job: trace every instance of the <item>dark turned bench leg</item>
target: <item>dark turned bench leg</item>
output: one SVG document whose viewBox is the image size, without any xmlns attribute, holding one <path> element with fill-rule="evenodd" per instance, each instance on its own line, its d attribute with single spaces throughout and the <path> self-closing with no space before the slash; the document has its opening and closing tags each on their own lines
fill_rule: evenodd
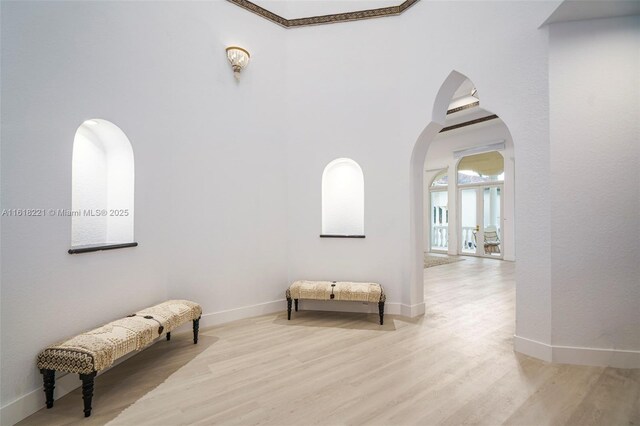
<svg viewBox="0 0 640 426">
<path fill-rule="evenodd" d="M 94 379 L 96 376 L 97 372 L 93 372 L 89 374 L 80 374 L 79 376 L 82 382 L 82 393 L 84 404 L 84 416 L 88 418 L 91 414 L 92 407 L 91 406 L 94 388 Z"/>
<path fill-rule="evenodd" d="M 194 344 L 196 344 L 198 343 L 198 339 L 199 323 L 200 318 L 193 320 L 193 336 Z"/>
<path fill-rule="evenodd" d="M 41 369 L 40 371 L 43 376 L 44 389 L 46 400 L 46 405 L 47 409 L 52 408 L 54 403 L 55 374 L 55 370 Z"/>
<path fill-rule="evenodd" d="M 295 310 L 297 313 L 298 309 L 298 299 L 294 299 L 295 306 Z"/>
<path fill-rule="evenodd" d="M 288 320 L 292 319 L 291 318 L 292 304 L 292 300 L 291 298 L 287 298 L 287 306 Z"/>
<path fill-rule="evenodd" d="M 378 303 L 379 307 L 380 325 L 384 325 L 383 324 L 384 306 L 385 302 L 380 302 Z"/>
<path fill-rule="evenodd" d="M 171 337 L 171 333 L 169 332 L 167 332 L 166 336 L 166 340 L 169 341 L 170 341 Z"/>
</svg>

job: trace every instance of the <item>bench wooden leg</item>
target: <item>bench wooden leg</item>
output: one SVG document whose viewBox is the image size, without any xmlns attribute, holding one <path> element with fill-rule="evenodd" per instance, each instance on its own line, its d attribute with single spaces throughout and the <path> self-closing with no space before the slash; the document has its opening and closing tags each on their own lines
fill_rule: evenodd
<svg viewBox="0 0 640 426">
<path fill-rule="evenodd" d="M 91 414 L 92 407 L 91 406 L 94 388 L 94 379 L 96 376 L 97 372 L 93 372 L 89 374 L 80 374 L 79 376 L 82 382 L 82 395 L 84 403 L 84 416 L 88 418 Z"/>
<path fill-rule="evenodd" d="M 294 299 L 295 305 L 295 310 L 297 313 L 298 309 L 298 299 Z"/>
<path fill-rule="evenodd" d="M 292 319 L 291 318 L 292 304 L 292 300 L 291 298 L 287 298 L 287 306 L 288 320 Z"/>
<path fill-rule="evenodd" d="M 380 302 L 378 303 L 379 307 L 380 325 L 384 325 L 383 324 L 384 306 L 385 302 Z"/>
<path fill-rule="evenodd" d="M 200 318 L 193 320 L 193 336 L 194 344 L 197 344 L 198 342 L 199 323 Z"/>
<path fill-rule="evenodd" d="M 169 332 L 167 332 L 166 336 L 166 340 L 169 341 L 170 341 L 171 337 L 171 333 Z"/>
<path fill-rule="evenodd" d="M 44 389 L 46 400 L 46 405 L 47 409 L 52 408 L 54 403 L 55 374 L 55 370 L 41 369 L 40 371 L 43 376 Z"/>
</svg>

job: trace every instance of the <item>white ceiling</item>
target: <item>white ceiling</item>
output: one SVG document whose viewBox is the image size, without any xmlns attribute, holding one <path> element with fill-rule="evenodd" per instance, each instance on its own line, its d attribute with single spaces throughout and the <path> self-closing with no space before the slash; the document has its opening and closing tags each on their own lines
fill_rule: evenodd
<svg viewBox="0 0 640 426">
<path fill-rule="evenodd" d="M 457 99 L 465 96 L 469 96 L 474 88 L 474 84 L 468 79 L 466 79 L 460 86 L 453 95 L 452 100 L 456 100 Z"/>
<path fill-rule="evenodd" d="M 542 25 L 544 25 L 561 22 L 625 16 L 640 15 L 640 0 L 564 0 Z"/>
<path fill-rule="evenodd" d="M 349 1 L 339 0 L 297 0 L 293 1 L 289 0 L 251 0 L 256 4 L 286 19 L 292 19 L 357 11 L 361 10 L 374 9 L 400 5 L 405 0 L 353 0 Z"/>
<path fill-rule="evenodd" d="M 449 114 L 446 116 L 445 127 L 492 115 L 493 113 L 484 109 L 480 105 Z M 468 79 L 466 79 L 455 92 L 449 105 L 449 109 L 453 109 L 462 106 L 471 104 L 480 100 L 477 92 L 475 97 L 471 97 L 471 92 L 475 87 L 472 81 Z M 454 130 L 457 132 L 470 131 L 480 124 L 478 124 Z"/>
</svg>

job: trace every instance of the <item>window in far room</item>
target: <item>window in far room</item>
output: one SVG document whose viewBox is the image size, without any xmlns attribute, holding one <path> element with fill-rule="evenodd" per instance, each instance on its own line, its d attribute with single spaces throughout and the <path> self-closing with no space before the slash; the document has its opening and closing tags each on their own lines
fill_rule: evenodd
<svg viewBox="0 0 640 426">
<path fill-rule="evenodd" d="M 458 185 L 504 182 L 504 158 L 499 152 L 495 151 L 463 157 L 458 166 Z"/>
<path fill-rule="evenodd" d="M 430 189 L 430 195 L 431 215 L 430 222 L 431 228 L 430 232 L 431 244 L 431 251 L 447 251 L 448 247 L 449 230 L 448 227 L 449 221 L 448 198 L 448 169 L 443 169 L 433 180 Z"/>
</svg>

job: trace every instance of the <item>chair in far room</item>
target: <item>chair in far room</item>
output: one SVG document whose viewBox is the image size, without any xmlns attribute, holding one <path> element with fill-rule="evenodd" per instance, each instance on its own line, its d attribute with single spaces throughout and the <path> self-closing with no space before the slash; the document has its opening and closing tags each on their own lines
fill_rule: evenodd
<svg viewBox="0 0 640 426">
<path fill-rule="evenodd" d="M 487 226 L 484 231 L 484 248 L 485 254 L 493 254 L 500 253 L 500 239 L 497 230 L 495 226 Z"/>
</svg>

